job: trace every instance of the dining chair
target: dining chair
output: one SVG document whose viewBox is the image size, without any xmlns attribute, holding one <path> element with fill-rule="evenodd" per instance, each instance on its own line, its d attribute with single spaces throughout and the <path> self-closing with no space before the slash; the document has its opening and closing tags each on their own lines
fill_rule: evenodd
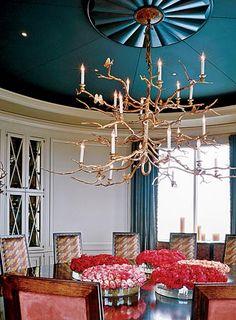
<svg viewBox="0 0 236 320">
<path fill-rule="evenodd" d="M 122 257 L 134 262 L 136 257 L 140 252 L 140 238 L 139 233 L 131 232 L 113 232 L 112 250 L 113 254 L 113 255 Z"/>
<path fill-rule="evenodd" d="M 26 240 L 25 235 L 7 235 L 5 236 L 0 236 L 0 256 L 1 272 L 2 274 L 7 273 L 25 273 L 26 269 L 30 267 L 30 263 L 27 244 Z"/>
<path fill-rule="evenodd" d="M 194 286 L 192 306 L 192 320 L 223 320 L 221 319 L 233 320 L 235 319 L 236 309 L 236 284 L 234 283 L 215 284 L 197 284 Z"/>
<path fill-rule="evenodd" d="M 226 234 L 225 238 L 224 253 L 224 257 L 223 259 L 224 263 L 229 264 L 227 265 L 232 265 L 236 264 L 236 234 Z"/>
<path fill-rule="evenodd" d="M 99 283 L 68 280 L 63 280 L 44 278 L 38 278 L 15 275 L 6 275 L 1 277 L 1 281 L 3 288 L 3 292 L 5 312 L 7 320 L 62 320 L 68 319 L 91 320 L 103 320 L 103 309 L 101 291 Z"/>
<path fill-rule="evenodd" d="M 184 254 L 186 257 L 186 259 L 194 259 L 196 258 L 197 250 L 197 234 L 195 233 L 170 233 L 170 249 L 173 250 L 177 250 Z"/>
<path fill-rule="evenodd" d="M 73 257 L 80 257 L 82 254 L 82 239 L 81 232 L 75 232 L 73 233 L 53 233 L 53 239 L 54 259 L 55 263 L 70 263 Z"/>
</svg>

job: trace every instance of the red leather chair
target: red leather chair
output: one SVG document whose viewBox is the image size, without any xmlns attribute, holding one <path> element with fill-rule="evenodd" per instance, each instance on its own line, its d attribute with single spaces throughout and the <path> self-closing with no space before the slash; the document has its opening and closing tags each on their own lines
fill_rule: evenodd
<svg viewBox="0 0 236 320">
<path fill-rule="evenodd" d="M 192 320 L 235 320 L 236 310 L 236 284 L 230 283 L 223 284 L 196 284 L 194 287 L 194 291 L 192 307 Z"/>
<path fill-rule="evenodd" d="M 3 292 L 5 312 L 7 320 L 62 320 L 68 319 L 91 320 L 103 320 L 103 308 L 100 287 L 100 283 L 87 282 L 68 280 L 62 280 L 35 278 L 13 275 L 1 276 L 1 283 L 3 287 Z"/>
</svg>

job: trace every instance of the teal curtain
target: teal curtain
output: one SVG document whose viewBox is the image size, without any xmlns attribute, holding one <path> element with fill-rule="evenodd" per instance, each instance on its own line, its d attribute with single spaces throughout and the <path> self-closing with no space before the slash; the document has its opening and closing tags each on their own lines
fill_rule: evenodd
<svg viewBox="0 0 236 320">
<path fill-rule="evenodd" d="M 151 173 L 147 176 L 143 176 L 139 168 L 132 179 L 131 186 L 131 231 L 140 233 L 140 240 L 141 250 L 154 249 L 157 247 L 157 183 L 152 184 L 154 179 L 158 174 L 158 169 L 153 167 Z"/>
<path fill-rule="evenodd" d="M 231 228 L 231 232 L 232 234 L 236 234 L 236 178 L 231 178 L 230 181 L 230 200 Z M 236 135 L 233 135 L 229 137 L 230 153 L 230 167 L 236 167 Z M 236 169 L 231 169 L 230 172 L 230 174 L 236 176 Z"/>
</svg>

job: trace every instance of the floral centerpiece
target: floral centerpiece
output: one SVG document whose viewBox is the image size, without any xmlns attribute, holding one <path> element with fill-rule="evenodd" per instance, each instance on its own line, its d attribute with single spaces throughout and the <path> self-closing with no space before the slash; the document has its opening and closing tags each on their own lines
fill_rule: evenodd
<svg viewBox="0 0 236 320">
<path fill-rule="evenodd" d="M 113 301 L 109 298 L 115 299 L 115 305 L 126 304 L 132 304 L 132 302 L 129 298 L 129 296 L 134 296 L 138 302 L 139 296 L 139 292 L 140 288 L 146 280 L 146 276 L 144 272 L 138 267 L 134 265 L 126 264 L 115 264 L 111 265 L 100 265 L 94 266 L 84 270 L 81 275 L 81 280 L 85 281 L 89 281 L 100 282 L 102 290 L 104 299 L 104 304 L 110 306 L 114 305 Z M 118 299 L 120 297 L 122 297 L 122 301 Z M 124 299 L 125 295 L 128 298 Z"/>
<path fill-rule="evenodd" d="M 182 260 L 178 261 L 178 264 L 182 264 L 187 265 L 185 264 L 192 265 L 198 265 L 215 268 L 224 274 L 229 273 L 230 271 L 230 267 L 226 264 L 216 261 L 203 260 L 191 259 L 189 260 Z"/>
<path fill-rule="evenodd" d="M 160 267 L 153 271 L 151 278 L 151 282 L 156 285 L 156 292 L 167 296 L 185 299 L 192 299 L 192 290 L 195 283 L 199 282 L 203 283 L 214 282 L 227 282 L 227 278 L 224 273 L 223 273 L 216 268 L 202 265 L 200 264 L 185 264 L 177 262 L 167 267 Z"/>
<path fill-rule="evenodd" d="M 145 273 L 136 266 L 128 264 L 116 264 L 112 265 L 100 265 L 94 266 L 84 270 L 81 276 L 81 280 L 88 281 L 93 281 L 101 283 L 101 288 L 105 290 L 108 289 L 120 289 L 120 288 L 124 289 L 138 287 L 142 286 L 146 280 Z"/>
<path fill-rule="evenodd" d="M 70 268 L 74 271 L 78 273 L 81 273 L 86 269 L 93 266 L 99 265 L 103 265 L 122 264 L 129 264 L 130 262 L 126 259 L 121 257 L 115 256 L 108 254 L 101 254 L 92 256 L 84 254 L 77 258 L 73 258 L 71 261 Z"/>
<path fill-rule="evenodd" d="M 162 249 L 158 250 L 146 250 L 140 253 L 136 258 L 136 264 L 140 265 L 147 273 L 151 273 L 153 269 L 163 266 L 168 266 L 180 260 L 182 260 L 186 259 L 185 255 L 180 252 L 176 250 Z"/>
</svg>

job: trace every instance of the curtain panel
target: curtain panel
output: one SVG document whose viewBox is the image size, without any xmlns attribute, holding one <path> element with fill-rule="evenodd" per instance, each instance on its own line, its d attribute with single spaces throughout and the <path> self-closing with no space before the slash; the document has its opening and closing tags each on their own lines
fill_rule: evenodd
<svg viewBox="0 0 236 320">
<path fill-rule="evenodd" d="M 230 181 L 230 202 L 231 228 L 231 232 L 232 234 L 236 234 L 236 180 L 235 178 L 231 178 Z M 229 137 L 230 153 L 230 167 L 232 167 L 236 168 L 236 135 L 233 135 Z M 230 172 L 231 175 L 236 175 L 236 169 L 231 169 Z"/>
<path fill-rule="evenodd" d="M 140 233 L 140 246 L 141 250 L 155 249 L 157 245 L 157 186 L 156 182 L 153 186 L 153 180 L 157 177 L 158 173 L 158 169 L 153 167 L 150 174 L 147 176 L 143 176 L 139 168 L 132 179 L 131 186 L 131 231 Z"/>
</svg>

